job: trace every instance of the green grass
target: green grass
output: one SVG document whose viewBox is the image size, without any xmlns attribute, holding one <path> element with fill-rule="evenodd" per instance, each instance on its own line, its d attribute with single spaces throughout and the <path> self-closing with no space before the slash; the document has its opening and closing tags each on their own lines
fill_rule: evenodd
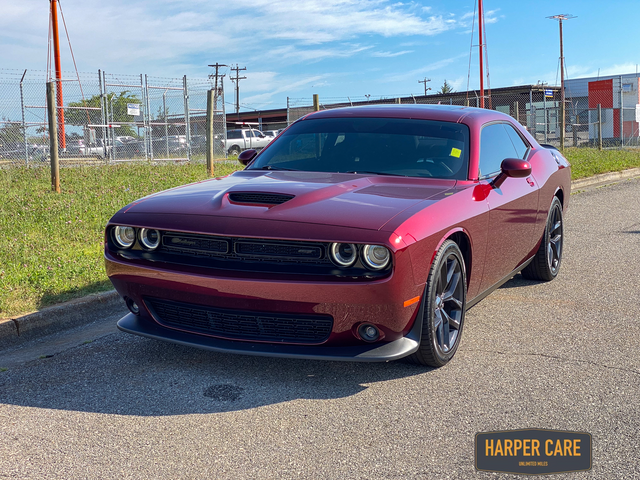
<svg viewBox="0 0 640 480">
<path fill-rule="evenodd" d="M 640 167 L 640 149 L 610 150 L 606 150 L 600 151 L 596 149 L 588 148 L 567 148 L 564 152 L 565 157 L 568 159 L 572 166 L 572 179 L 574 180 L 589 177 L 598 174 L 619 171 L 636 167 Z"/>
<path fill-rule="evenodd" d="M 105 273 L 103 255 L 104 227 L 109 218 L 119 209 L 138 198 L 161 190 L 207 178 L 206 166 L 201 164 L 155 165 L 145 163 L 108 166 L 61 169 L 61 195 L 51 192 L 50 170 L 46 168 L 12 168 L 0 170 L 0 190 L 2 194 L 0 201 L 0 318 L 27 312 L 91 293 L 112 289 Z M 239 168 L 240 164 L 216 164 L 216 176 L 225 175 Z"/>
<path fill-rule="evenodd" d="M 119 209 L 134 200 L 154 192 L 207 178 L 205 166 L 201 164 L 155 165 L 142 163 L 78 168 L 62 168 L 61 173 L 61 194 L 51 193 L 50 172 L 47 168 L 12 168 L 0 170 L 0 190 L 3 194 L 0 200 L 0 318 L 27 312 L 92 293 L 108 290 L 112 288 L 105 274 L 103 258 L 104 227 L 109 218 Z M 576 179 L 640 166 L 640 150 L 604 150 L 571 148 L 564 151 L 572 166 L 572 178 Z M 216 175 L 225 175 L 239 168 L 240 164 L 216 164 Z"/>
</svg>

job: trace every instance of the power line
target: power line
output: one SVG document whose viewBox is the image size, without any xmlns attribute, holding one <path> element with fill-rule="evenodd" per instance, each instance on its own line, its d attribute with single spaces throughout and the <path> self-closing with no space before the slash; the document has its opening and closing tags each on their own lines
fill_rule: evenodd
<svg viewBox="0 0 640 480">
<path fill-rule="evenodd" d="M 239 99 L 239 81 L 248 78 L 244 76 L 240 78 L 239 73 L 241 71 L 246 71 L 246 67 L 240 68 L 239 67 L 237 63 L 235 68 L 233 68 L 233 67 L 229 70 L 237 72 L 235 78 L 231 76 L 231 80 L 235 82 L 236 92 L 236 114 L 239 114 L 239 108 L 240 104 Z"/>
</svg>

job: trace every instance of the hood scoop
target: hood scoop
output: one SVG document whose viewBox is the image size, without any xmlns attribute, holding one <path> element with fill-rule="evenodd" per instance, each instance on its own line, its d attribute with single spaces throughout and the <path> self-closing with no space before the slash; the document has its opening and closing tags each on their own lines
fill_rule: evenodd
<svg viewBox="0 0 640 480">
<path fill-rule="evenodd" d="M 233 192 L 228 194 L 229 201 L 236 204 L 255 205 L 280 205 L 294 198 L 294 195 L 260 192 Z"/>
</svg>

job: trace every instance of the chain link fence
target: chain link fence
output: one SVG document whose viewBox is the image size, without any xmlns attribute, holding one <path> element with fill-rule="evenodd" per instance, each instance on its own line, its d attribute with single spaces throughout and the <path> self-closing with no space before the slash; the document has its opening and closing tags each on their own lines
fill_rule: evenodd
<svg viewBox="0 0 640 480">
<path fill-rule="evenodd" d="M 638 147 L 640 138 L 639 124 L 640 116 L 640 97 L 638 93 L 638 79 L 620 76 L 601 81 L 582 79 L 574 80 L 571 87 L 566 89 L 564 114 L 565 120 L 564 147 L 598 147 L 602 141 L 602 147 Z M 541 85 L 503 88 L 485 92 L 485 108 L 496 110 L 510 115 L 525 127 L 538 142 L 559 147 L 562 140 L 562 102 L 560 88 Z M 320 98 L 320 110 L 351 106 L 391 104 L 436 104 L 481 107 L 482 98 L 479 91 L 444 94 L 397 96 L 379 96 L 369 95 L 354 97 Z M 287 123 L 291 124 L 314 110 L 308 98 L 287 98 Z M 599 117 L 598 104 L 601 112 Z"/>
<path fill-rule="evenodd" d="M 63 74 L 62 80 L 57 82 L 58 125 L 60 166 L 89 165 L 128 161 L 187 161 L 204 162 L 206 155 L 206 121 L 207 91 L 213 88 L 212 79 L 164 78 L 142 75 L 120 75 L 100 71 L 95 74 Z M 9 70 L 0 70 L 0 166 L 21 166 L 47 163 L 49 156 L 48 112 L 46 106 L 46 72 Z M 218 84 L 215 100 L 213 122 L 214 140 L 214 157 L 225 158 L 226 128 L 224 106 L 224 89 Z"/>
</svg>

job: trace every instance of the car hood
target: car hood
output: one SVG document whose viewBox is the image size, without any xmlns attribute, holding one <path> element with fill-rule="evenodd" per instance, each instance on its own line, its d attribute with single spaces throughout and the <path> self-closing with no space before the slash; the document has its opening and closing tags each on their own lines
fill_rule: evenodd
<svg viewBox="0 0 640 480">
<path fill-rule="evenodd" d="M 456 181 L 370 175 L 291 171 L 261 171 L 244 170 L 228 176 L 179 187 L 146 197 L 126 207 L 124 213 L 175 215 L 195 215 L 205 217 L 232 217 L 331 225 L 378 230 L 403 211 L 425 200 L 438 201 L 446 192 L 455 187 Z M 233 202 L 228 196 L 239 193 L 256 193 L 292 196 L 293 198 L 277 205 L 261 205 Z"/>
</svg>

